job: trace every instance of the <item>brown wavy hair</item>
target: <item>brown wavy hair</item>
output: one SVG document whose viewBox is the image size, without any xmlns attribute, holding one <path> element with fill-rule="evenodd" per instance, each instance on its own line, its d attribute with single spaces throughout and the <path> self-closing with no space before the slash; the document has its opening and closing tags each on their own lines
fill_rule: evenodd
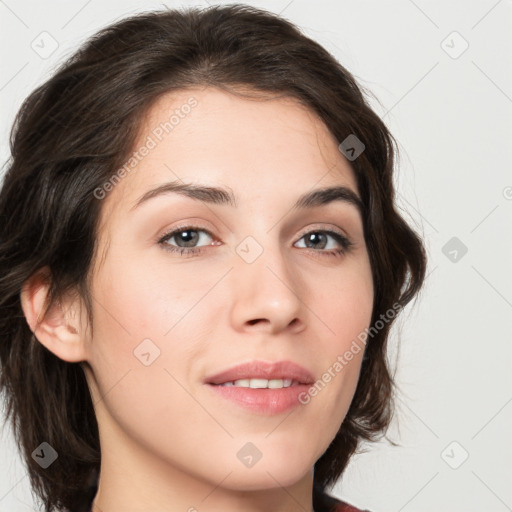
<svg viewBox="0 0 512 512">
<path fill-rule="evenodd" d="M 93 498 L 91 487 L 99 473 L 101 456 L 97 420 L 82 365 L 61 360 L 36 340 L 25 319 L 19 298 L 23 284 L 36 272 L 47 268 L 50 281 L 48 308 L 68 291 L 77 290 L 84 299 L 92 326 L 92 311 L 89 293 L 90 274 L 96 253 L 98 220 L 102 202 L 93 193 L 123 165 L 133 148 L 144 116 L 161 95 L 191 87 L 218 87 L 238 95 L 276 95 L 294 98 L 319 115 L 339 143 L 354 134 L 366 148 L 352 163 L 364 209 L 363 222 L 375 290 L 372 325 L 395 305 L 404 306 L 419 292 L 425 276 L 426 258 L 422 240 L 396 210 L 393 173 L 398 145 L 378 115 L 369 107 L 368 94 L 330 53 L 281 16 L 242 4 L 235 5 L 148 12 L 128 17 L 99 31 L 26 98 L 17 115 L 10 136 L 11 153 L 0 192 L 0 388 L 19 450 L 28 469 L 32 490 L 45 505 L 45 512 L 63 508 L 77 510 Z M 367 343 L 355 396 L 337 435 L 314 467 L 314 500 L 341 475 L 362 441 L 375 441 L 385 433 L 393 415 L 394 382 L 386 360 L 387 342 L 391 319 Z M 58 452 L 58 459 L 44 470 L 31 455 L 44 440 Z"/>
</svg>

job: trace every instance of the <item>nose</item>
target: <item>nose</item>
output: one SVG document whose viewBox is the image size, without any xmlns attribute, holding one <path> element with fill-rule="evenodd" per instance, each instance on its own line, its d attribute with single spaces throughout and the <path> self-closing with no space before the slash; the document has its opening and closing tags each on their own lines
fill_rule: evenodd
<svg viewBox="0 0 512 512">
<path fill-rule="evenodd" d="M 232 284 L 232 308 L 230 313 L 232 325 L 237 332 L 259 331 L 269 334 L 274 334 L 287 329 L 294 333 L 303 330 L 305 326 L 303 315 L 306 307 L 303 301 L 304 286 L 300 276 L 286 260 L 281 249 L 276 242 L 272 247 L 264 247 L 262 252 L 255 260 L 250 263 L 242 257 L 235 255 L 236 260 L 235 267 L 230 276 Z"/>
</svg>

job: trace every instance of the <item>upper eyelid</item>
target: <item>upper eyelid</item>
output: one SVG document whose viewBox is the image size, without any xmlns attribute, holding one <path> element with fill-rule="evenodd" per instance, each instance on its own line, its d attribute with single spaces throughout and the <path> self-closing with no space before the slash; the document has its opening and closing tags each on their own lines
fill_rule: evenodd
<svg viewBox="0 0 512 512">
<path fill-rule="evenodd" d="M 187 224 L 183 224 L 185 225 L 175 227 L 161 235 L 158 239 L 160 241 L 171 238 L 176 234 L 189 229 L 199 231 L 203 231 L 207 233 L 212 239 L 217 240 L 217 237 L 212 233 L 210 229 L 203 227 L 199 225 Z M 323 231 L 325 232 L 332 231 L 350 241 L 351 237 L 341 229 L 337 227 L 316 227 L 316 226 L 304 228 L 300 233 L 297 240 L 301 239 L 305 234 L 316 231 Z"/>
</svg>

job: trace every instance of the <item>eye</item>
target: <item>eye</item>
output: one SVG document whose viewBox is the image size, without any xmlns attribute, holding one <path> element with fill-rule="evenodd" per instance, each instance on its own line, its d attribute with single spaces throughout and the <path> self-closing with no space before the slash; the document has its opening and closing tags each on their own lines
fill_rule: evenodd
<svg viewBox="0 0 512 512">
<path fill-rule="evenodd" d="M 307 248 L 311 248 L 311 243 L 313 249 L 319 248 L 323 251 L 314 251 L 330 256 L 339 256 L 347 252 L 353 244 L 347 237 L 340 233 L 330 230 L 314 230 L 306 233 L 298 240 L 306 240 L 306 244 Z M 334 239 L 335 243 L 330 245 L 329 250 L 325 250 L 327 245 L 329 245 L 328 238 Z M 336 244 L 341 247 L 336 248 Z"/>
<path fill-rule="evenodd" d="M 187 226 L 183 227 L 177 228 L 163 236 L 158 243 L 164 246 L 164 249 L 171 252 L 177 252 L 181 254 L 194 254 L 200 252 L 201 248 L 193 247 L 202 239 L 204 242 L 205 236 L 200 235 L 199 233 L 206 235 L 206 239 L 213 239 L 213 237 L 208 230 L 195 226 Z M 173 239 L 177 245 L 174 245 L 170 243 Z M 204 245 L 214 245 L 210 242 Z"/>
<path fill-rule="evenodd" d="M 178 253 L 184 257 L 193 256 L 204 251 L 203 247 L 210 245 L 220 245 L 216 242 L 212 242 L 214 237 L 209 231 L 198 226 L 185 226 L 176 228 L 164 235 L 158 242 L 168 252 Z M 314 252 L 324 256 L 340 256 L 348 251 L 353 244 L 348 238 L 341 233 L 330 230 L 313 230 L 303 234 L 299 240 L 306 240 L 306 249 L 310 249 Z M 202 241 L 203 245 L 196 245 Z M 335 242 L 329 242 L 329 238 Z"/>
</svg>

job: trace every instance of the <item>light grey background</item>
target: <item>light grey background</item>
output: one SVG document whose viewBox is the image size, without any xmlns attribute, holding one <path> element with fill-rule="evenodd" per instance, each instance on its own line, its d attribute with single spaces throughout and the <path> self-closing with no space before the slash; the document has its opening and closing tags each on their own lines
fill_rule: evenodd
<svg viewBox="0 0 512 512">
<path fill-rule="evenodd" d="M 400 204 L 408 218 L 425 237 L 429 253 L 428 279 L 421 297 L 405 314 L 394 330 L 392 348 L 400 337 L 400 356 L 397 380 L 402 392 L 390 436 L 403 446 L 395 448 L 383 442 L 368 447 L 368 452 L 354 458 L 332 493 L 358 506 L 377 512 L 482 512 L 512 511 L 512 445 L 508 436 L 512 422 L 512 270 L 512 169 L 512 4 L 510 0 L 452 1 L 329 1 L 285 0 L 249 3 L 282 14 L 331 51 L 380 100 L 371 103 L 400 143 L 401 155 L 397 177 Z M 2 110 L 0 158 L 3 163 L 8 156 L 8 133 L 18 107 L 34 87 L 49 77 L 56 64 L 99 28 L 130 13 L 162 7 L 162 2 L 115 0 L 66 1 L 62 0 L 30 1 L 0 0 L 0 49 L 1 61 L 0 98 Z M 26 475 L 7 427 L 1 436 L 0 511 L 25 512 L 34 509 Z M 168 6 L 203 5 L 207 2 L 166 2 Z"/>
</svg>

